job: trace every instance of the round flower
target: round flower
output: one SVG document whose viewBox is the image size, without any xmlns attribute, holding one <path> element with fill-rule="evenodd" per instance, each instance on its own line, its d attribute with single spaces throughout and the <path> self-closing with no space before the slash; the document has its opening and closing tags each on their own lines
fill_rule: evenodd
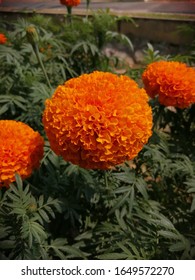
<svg viewBox="0 0 195 280">
<path fill-rule="evenodd" d="M 69 7 L 78 6 L 80 4 L 80 0 L 60 0 L 60 3 L 63 5 L 65 5 Z"/>
<path fill-rule="evenodd" d="M 18 173 L 22 179 L 29 177 L 34 169 L 38 168 L 41 160 L 43 156 L 43 147 L 44 143 L 43 139 L 38 132 L 35 132 L 34 130 L 24 123 L 11 120 L 0 120 L 0 187 L 4 186 L 8 187 L 10 183 L 15 181 L 15 174 Z"/>
<path fill-rule="evenodd" d="M 160 62 L 155 62 L 148 65 L 142 76 L 143 82 L 145 86 L 145 90 L 152 99 L 158 94 L 159 101 L 162 105 L 167 106 L 172 106 L 180 108 L 185 108 L 189 106 L 195 102 L 195 69 L 188 67 L 185 63 L 176 62 L 158 61 Z"/>
<path fill-rule="evenodd" d="M 84 74 L 77 78 L 73 78 L 57 88 L 51 99 L 46 100 L 46 106 L 43 117 L 43 121 L 44 127 L 52 148 L 57 155 L 61 155 L 64 159 L 84 168 L 95 169 L 108 169 L 112 166 L 122 163 L 135 157 L 151 135 L 152 119 L 151 109 L 147 103 L 148 97 L 144 89 L 139 89 L 137 84 L 127 76 L 119 76 L 109 73 L 96 71 L 90 74 Z"/>
<path fill-rule="evenodd" d="M 4 34 L 0 33 L 0 44 L 5 44 L 7 40 L 6 36 Z"/>
</svg>

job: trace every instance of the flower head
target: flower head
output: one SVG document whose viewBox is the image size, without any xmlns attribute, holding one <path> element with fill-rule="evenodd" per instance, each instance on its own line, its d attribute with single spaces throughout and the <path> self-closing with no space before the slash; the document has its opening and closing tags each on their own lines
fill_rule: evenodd
<svg viewBox="0 0 195 280">
<path fill-rule="evenodd" d="M 0 33 L 0 44 L 5 44 L 7 40 L 6 36 L 4 34 Z"/>
<path fill-rule="evenodd" d="M 174 106 L 180 108 L 185 108 L 189 106 L 195 102 L 195 69 L 188 67 L 185 63 L 176 62 L 158 61 L 160 62 L 155 62 L 148 65 L 142 76 L 143 82 L 145 86 L 145 90 L 152 99 L 158 94 L 159 101 L 162 105 L 169 106 Z"/>
<path fill-rule="evenodd" d="M 61 155 L 64 159 L 82 167 L 92 169 L 107 169 L 135 157 L 151 135 L 152 119 L 151 109 L 148 104 L 148 97 L 144 89 L 139 89 L 137 84 L 127 76 L 119 76 L 109 73 L 96 71 L 90 74 L 84 74 L 77 78 L 73 78 L 57 88 L 52 98 L 47 100 L 43 118 L 44 127 L 52 148 L 56 154 Z"/>
<path fill-rule="evenodd" d="M 62 5 L 66 5 L 68 7 L 78 6 L 80 4 L 80 0 L 60 0 L 60 2 Z"/>
<path fill-rule="evenodd" d="M 10 183 L 15 181 L 15 174 L 17 173 L 24 179 L 30 176 L 33 170 L 39 167 L 39 163 L 43 156 L 43 147 L 44 143 L 43 139 L 38 132 L 35 132 L 34 130 L 24 123 L 11 120 L 0 120 L 0 186 L 6 186 L 8 187 Z"/>
</svg>

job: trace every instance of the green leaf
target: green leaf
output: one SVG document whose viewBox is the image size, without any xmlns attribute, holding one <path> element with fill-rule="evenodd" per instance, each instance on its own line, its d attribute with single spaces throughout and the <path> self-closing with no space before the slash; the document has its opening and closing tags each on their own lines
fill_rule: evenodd
<svg viewBox="0 0 195 280">
<path fill-rule="evenodd" d="M 63 252 L 57 248 L 53 247 L 52 246 L 53 251 L 54 251 L 56 256 L 57 256 L 62 260 L 66 260 L 67 258 Z"/>
<path fill-rule="evenodd" d="M 167 229 L 174 230 L 175 230 L 175 228 L 171 221 L 163 215 L 158 213 L 153 213 L 153 216 L 157 218 L 155 219 L 151 219 L 151 222 L 155 222 L 154 223 L 159 225 Z"/>
<path fill-rule="evenodd" d="M 158 233 L 160 236 L 170 239 L 172 239 L 176 240 L 181 239 L 181 236 L 176 233 L 169 231 L 163 230 L 159 230 Z"/>
<path fill-rule="evenodd" d="M 148 194 L 146 188 L 146 181 L 145 183 L 144 179 L 140 178 L 137 178 L 136 181 L 135 185 L 140 193 L 141 193 L 145 200 L 146 199 L 147 201 L 148 197 Z"/>
<path fill-rule="evenodd" d="M 99 255 L 96 257 L 101 260 L 123 260 L 128 258 L 127 254 L 125 253 L 107 253 Z"/>
<path fill-rule="evenodd" d="M 80 240 L 91 239 L 92 237 L 92 232 L 88 231 L 86 232 L 85 232 L 79 235 L 74 239 L 78 241 Z"/>
<path fill-rule="evenodd" d="M 13 249 L 15 246 L 15 240 L 3 240 L 5 241 L 0 241 L 0 248 L 3 249 Z"/>
<path fill-rule="evenodd" d="M 172 244 L 169 248 L 169 249 L 171 252 L 175 252 L 182 251 L 186 249 L 186 246 L 184 242 L 177 242 L 176 244 Z"/>
<path fill-rule="evenodd" d="M 15 176 L 17 185 L 20 189 L 22 192 L 23 188 L 23 182 L 21 178 L 17 173 Z"/>
<path fill-rule="evenodd" d="M 5 105 L 1 106 L 0 111 L 0 115 L 3 115 L 9 108 L 8 104 L 3 104 Z"/>
<path fill-rule="evenodd" d="M 128 186 L 118 188 L 115 190 L 113 190 L 113 193 L 118 194 L 123 193 L 130 192 L 133 187 L 130 185 Z"/>
<path fill-rule="evenodd" d="M 132 184 L 135 182 L 135 174 L 133 172 L 127 171 L 128 172 L 113 173 L 112 174 L 115 178 L 125 183 Z"/>
<path fill-rule="evenodd" d="M 191 205 L 190 212 L 193 212 L 195 209 L 195 196 L 193 196 L 193 199 Z"/>
<path fill-rule="evenodd" d="M 68 253 L 69 255 L 69 259 L 70 257 L 72 258 L 79 257 L 83 259 L 86 259 L 85 254 L 80 250 L 79 249 L 72 246 L 64 246 L 62 249 L 63 251 Z"/>
<path fill-rule="evenodd" d="M 9 213 L 11 214 L 15 214 L 21 216 L 25 215 L 26 213 L 26 211 L 22 208 L 15 208 Z"/>
<path fill-rule="evenodd" d="M 41 208 L 38 212 L 41 217 L 42 217 L 45 222 L 49 223 L 50 221 L 50 219 L 46 212 L 42 209 Z"/>
<path fill-rule="evenodd" d="M 133 208 L 134 203 L 135 195 L 134 187 L 132 187 L 130 192 L 129 205 L 129 213 L 131 213 Z"/>
<path fill-rule="evenodd" d="M 38 203 L 39 207 L 42 207 L 44 202 L 44 196 L 42 194 L 39 198 Z"/>
<path fill-rule="evenodd" d="M 126 193 L 121 197 L 119 198 L 117 202 L 108 213 L 108 215 L 111 215 L 115 210 L 119 208 L 123 205 L 124 205 L 124 204 L 127 200 L 128 197 L 130 193 L 130 191 Z"/>
</svg>

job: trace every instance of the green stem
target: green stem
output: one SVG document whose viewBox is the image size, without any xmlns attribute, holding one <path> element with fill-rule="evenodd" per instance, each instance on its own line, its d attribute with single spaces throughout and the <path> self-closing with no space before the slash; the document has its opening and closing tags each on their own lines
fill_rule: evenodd
<svg viewBox="0 0 195 280">
<path fill-rule="evenodd" d="M 89 12 L 89 8 L 90 0 L 87 0 L 86 3 L 86 19 L 88 19 Z"/>
<path fill-rule="evenodd" d="M 106 170 L 104 172 L 104 178 L 106 189 L 109 189 L 108 178 L 108 174 Z"/>
<path fill-rule="evenodd" d="M 48 85 L 50 89 L 52 89 L 49 78 L 48 77 L 48 76 L 43 63 L 40 55 L 39 48 L 37 43 L 36 43 L 32 45 L 33 47 L 33 49 L 37 58 L 38 61 L 42 69 L 44 75 L 46 79 Z"/>
<path fill-rule="evenodd" d="M 72 7 L 71 6 L 67 6 L 67 20 L 70 25 L 72 22 Z"/>
</svg>

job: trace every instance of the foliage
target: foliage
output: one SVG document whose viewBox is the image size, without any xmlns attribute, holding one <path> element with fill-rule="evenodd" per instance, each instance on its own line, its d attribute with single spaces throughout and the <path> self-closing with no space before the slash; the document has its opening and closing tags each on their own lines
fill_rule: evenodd
<svg viewBox="0 0 195 280">
<path fill-rule="evenodd" d="M 194 105 L 184 110 L 161 106 L 156 99 L 149 101 L 153 111 L 153 134 L 149 142 L 134 160 L 123 164 L 107 172 L 96 170 L 86 170 L 65 161 L 52 151 L 46 138 L 41 119 L 45 101 L 53 94 L 55 88 L 69 78 L 95 70 L 110 71 L 114 70 L 107 57 L 103 54 L 102 49 L 108 42 L 118 39 L 132 49 L 132 43 L 126 36 L 117 33 L 117 18 L 110 15 L 108 11 L 99 11 L 89 18 L 72 17 L 72 24 L 67 24 L 66 19 L 55 19 L 41 15 L 20 19 L 15 22 L 2 22 L 1 32 L 6 31 L 7 43 L 0 46 L 0 118 L 19 120 L 28 124 L 43 135 L 45 139 L 44 155 L 39 170 L 35 171 L 32 176 L 24 181 L 16 173 L 16 182 L 0 190 L 0 259 L 195 259 L 195 224 L 194 220 L 195 202 L 195 121 L 195 109 Z M 30 24 L 35 27 L 39 37 L 38 45 L 41 59 L 51 83 L 52 89 L 47 86 L 44 74 L 26 37 L 26 29 Z M 133 78 L 140 81 L 142 72 L 147 64 L 160 59 L 164 56 L 150 44 L 148 44 L 143 65 L 136 69 L 128 69 L 127 73 Z M 166 60 L 182 58 L 178 55 L 174 58 L 167 55 Z M 193 65 L 189 55 L 187 60 Z"/>
</svg>

